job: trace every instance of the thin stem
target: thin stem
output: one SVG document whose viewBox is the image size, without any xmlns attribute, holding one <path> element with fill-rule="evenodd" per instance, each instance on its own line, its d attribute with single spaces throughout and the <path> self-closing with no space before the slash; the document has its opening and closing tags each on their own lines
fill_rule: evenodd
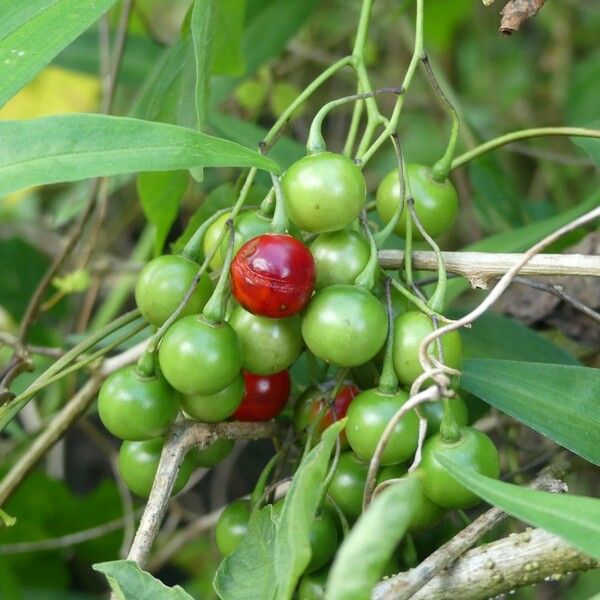
<svg viewBox="0 0 600 600">
<path fill-rule="evenodd" d="M 378 249 L 374 238 L 370 229 L 366 212 L 367 211 L 362 210 L 359 217 L 364 233 L 368 240 L 370 247 L 370 256 L 368 261 L 364 268 L 358 275 L 355 280 L 355 285 L 370 290 L 374 288 L 377 278 L 377 274 L 379 269 L 378 258 Z"/>
<path fill-rule="evenodd" d="M 398 385 L 398 381 L 393 364 L 393 350 L 394 328 L 394 318 L 392 301 L 391 296 L 391 278 L 387 277 L 385 281 L 385 287 L 386 307 L 388 322 L 388 330 L 387 337 L 384 360 L 378 388 L 381 393 L 386 394 L 393 394 L 397 391 Z"/>
<path fill-rule="evenodd" d="M 432 171 L 433 179 L 440 183 L 446 180 L 449 173 L 457 142 L 460 122 L 457 111 L 443 91 L 438 83 L 433 71 L 427 55 L 425 54 L 422 59 L 422 64 L 428 79 L 432 87 L 441 101 L 452 120 L 452 126 L 448 144 L 443 156 L 434 164 Z"/>
<path fill-rule="evenodd" d="M 289 229 L 289 220 L 287 214 L 285 203 L 285 199 L 280 179 L 278 176 L 272 173 L 271 175 L 275 197 L 275 208 L 273 217 L 271 223 L 271 228 L 273 232 L 282 234 L 287 232 Z"/>
<path fill-rule="evenodd" d="M 600 138 L 600 130 L 596 129 L 572 127 L 545 127 L 539 128 L 525 129 L 503 135 L 488 141 L 465 153 L 455 158 L 452 162 L 450 171 L 460 167 L 486 153 L 507 144 L 518 141 L 531 138 L 547 136 L 560 136 Z"/>
<path fill-rule="evenodd" d="M 421 311 L 431 317 L 435 317 L 439 320 L 445 322 L 452 322 L 451 320 L 438 313 L 437 313 L 422 300 L 405 288 L 399 281 L 392 279 L 391 283 L 397 290 Z"/>
<path fill-rule="evenodd" d="M 364 107 L 364 101 L 357 101 L 354 105 L 350 124 L 346 138 L 346 140 L 343 151 L 344 156 L 350 158 L 352 155 L 354 146 Z"/>
<path fill-rule="evenodd" d="M 415 41 L 413 55 L 410 62 L 401 87 L 406 92 L 410 86 L 419 62 L 424 57 L 423 42 L 423 16 L 424 0 L 416 0 Z M 359 152 L 359 159 L 362 165 L 366 164 L 373 155 L 392 133 L 396 131 L 398 122 L 404 102 L 405 94 L 401 94 L 397 100 L 392 115 L 386 124 L 384 130 L 368 149 L 363 152 Z"/>
</svg>

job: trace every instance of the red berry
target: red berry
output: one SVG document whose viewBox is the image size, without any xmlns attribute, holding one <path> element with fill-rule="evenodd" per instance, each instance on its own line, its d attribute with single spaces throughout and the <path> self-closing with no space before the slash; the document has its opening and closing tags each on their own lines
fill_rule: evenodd
<svg viewBox="0 0 600 600">
<path fill-rule="evenodd" d="M 246 421 L 267 421 L 278 415 L 284 408 L 289 398 L 291 386 L 290 377 L 288 371 L 283 371 L 270 375 L 257 375 L 244 370 L 245 393 L 241 404 L 232 416 L 233 420 Z"/>
<path fill-rule="evenodd" d="M 236 300 L 247 310 L 257 315 L 275 318 L 290 316 L 300 312 L 307 304 L 313 291 L 316 277 L 315 263 L 311 253 L 306 246 L 291 236 L 284 234 L 265 234 L 249 241 L 240 248 L 232 263 L 231 270 L 232 292 Z"/>
<path fill-rule="evenodd" d="M 360 393 L 360 389 L 355 384 L 348 384 L 341 387 L 335 399 L 333 407 L 327 410 L 320 422 L 319 427 L 320 434 L 335 421 L 345 418 L 349 406 L 354 397 Z M 313 410 L 316 417 L 322 409 L 322 402 L 318 402 L 313 404 Z"/>
</svg>

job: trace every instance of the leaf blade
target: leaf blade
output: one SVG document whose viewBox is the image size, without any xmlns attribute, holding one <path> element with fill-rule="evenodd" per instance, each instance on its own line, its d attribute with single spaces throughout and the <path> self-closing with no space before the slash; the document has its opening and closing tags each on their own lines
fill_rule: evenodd
<svg viewBox="0 0 600 600">
<path fill-rule="evenodd" d="M 360 517 L 338 550 L 327 581 L 327 596 L 328 600 L 368 599 L 395 547 L 406 532 L 417 506 L 416 502 L 419 495 L 419 484 L 415 477 L 408 477 L 388 487 L 378 495 L 368 508 Z"/>
<path fill-rule="evenodd" d="M 463 467 L 440 453 L 436 453 L 436 457 L 444 468 L 463 485 L 490 503 L 500 508 L 519 519 L 555 534 L 594 557 L 600 559 L 600 499 L 579 496 L 558 494 L 525 488 L 486 477 Z"/>
<path fill-rule="evenodd" d="M 477 396 L 498 409 L 512 416 L 528 426 L 596 465 L 600 465 L 600 416 L 597 409 L 597 399 L 600 395 L 600 371 L 588 367 L 502 360 L 472 359 L 466 361 L 461 379 L 461 388 Z"/>
<path fill-rule="evenodd" d="M 57 0 L 59 1 L 38 2 L 28 7 L 26 2 L 21 2 L 21 12 L 11 12 L 9 23 L 3 27 L 4 36 L 0 42 L 0 80 L 3 84 L 0 88 L 0 107 L 11 98 L 62 50 L 97 20 L 114 4 L 116 0 L 100 0 L 81 2 L 81 0 Z M 14 2 L 8 2 L 8 9 L 14 8 Z M 0 14 L 5 15 L 1 6 Z"/>
<path fill-rule="evenodd" d="M 0 122 L 0 139 L 4 142 L 0 148 L 0 196 L 30 186 L 142 171 L 160 171 L 217 166 L 255 167 L 279 171 L 279 167 L 271 160 L 241 145 L 178 126 L 121 117 L 86 114 L 77 114 L 18 121 Z"/>
</svg>

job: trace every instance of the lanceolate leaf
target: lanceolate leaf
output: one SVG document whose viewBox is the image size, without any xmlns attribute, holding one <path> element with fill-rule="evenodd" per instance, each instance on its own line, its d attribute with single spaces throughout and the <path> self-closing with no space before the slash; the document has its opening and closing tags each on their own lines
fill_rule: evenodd
<svg viewBox="0 0 600 600">
<path fill-rule="evenodd" d="M 378 496 L 361 516 L 339 549 L 327 581 L 327 600 L 368 600 L 370 595 L 394 549 L 404 535 L 416 508 L 419 495 L 419 482 L 413 477 L 408 477 L 398 483 L 388 487 Z"/>
<path fill-rule="evenodd" d="M 521 487 L 486 477 L 455 463 L 448 457 L 440 453 L 435 456 L 445 469 L 462 484 L 485 500 L 521 520 L 559 536 L 576 547 L 600 560 L 600 499 L 546 492 Z"/>
<path fill-rule="evenodd" d="M 325 476 L 337 435 L 346 420 L 334 423 L 323 434 L 320 442 L 308 453 L 297 470 L 287 493 L 277 524 L 272 520 L 272 508 L 268 506 L 253 514 L 250 521 L 248 534 L 234 552 L 223 560 L 216 573 L 214 587 L 222 600 L 291 600 L 296 584 L 311 559 L 309 533 L 318 507 L 321 485 Z"/>
<path fill-rule="evenodd" d="M 181 586 L 169 587 L 148 573 L 140 569 L 136 562 L 129 560 L 117 560 L 93 565 L 94 569 L 105 575 L 113 592 L 119 600 L 133 600 L 147 598 L 159 598 L 163 600 L 194 600 Z"/>
<path fill-rule="evenodd" d="M 600 370 L 585 367 L 502 360 L 473 360 L 466 360 L 461 381 L 461 387 L 572 451 L 595 464 L 600 465 L 600 413 L 597 408 L 600 395 Z"/>
<path fill-rule="evenodd" d="M 325 431 L 320 442 L 306 457 L 296 472 L 286 496 L 276 534 L 274 555 L 277 587 L 277 599 L 291 598 L 295 586 L 311 559 L 309 533 L 316 514 L 321 493 L 321 486 L 326 474 L 331 453 L 335 444 L 338 433 L 344 424 L 345 420 L 333 424 Z"/>
<path fill-rule="evenodd" d="M 43 2 L 39 0 L 0 0 L 0 76 L 0 107 L 12 97 L 63 49 L 98 19 L 114 4 L 116 0 L 47 0 Z"/>
<path fill-rule="evenodd" d="M 254 151 L 232 142 L 176 126 L 121 117 L 86 114 L 78 114 L 17 121 L 0 122 L 0 196 L 19 189 L 31 186 L 142 171 L 157 171 L 183 169 L 200 166 L 208 167 L 225 166 L 247 167 L 251 166 L 278 171 L 278 165 Z"/>
</svg>

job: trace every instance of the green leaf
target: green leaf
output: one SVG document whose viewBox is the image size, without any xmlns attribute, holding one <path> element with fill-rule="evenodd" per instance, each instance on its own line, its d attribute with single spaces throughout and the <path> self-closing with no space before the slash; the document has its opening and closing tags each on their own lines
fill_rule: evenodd
<svg viewBox="0 0 600 600">
<path fill-rule="evenodd" d="M 55 0 L 27 2 L 16 0 L 0 0 L 0 13 L 3 23 L 0 30 L 0 83 L 0 107 L 4 104 L 15 94 L 72 41 L 96 21 L 114 4 L 116 0 L 96 0 L 92 1 L 70 0 Z M 9 16 L 5 21 L 5 11 Z"/>
<path fill-rule="evenodd" d="M 187 188 L 188 182 L 188 174 L 184 171 L 167 171 L 163 172 L 144 172 L 139 174 L 137 180 L 137 190 L 140 197 L 142 208 L 147 219 L 155 228 L 156 232 L 154 248 L 157 255 L 161 253 L 168 233 L 177 216 L 180 202 Z"/>
<path fill-rule="evenodd" d="M 275 539 L 275 567 L 278 599 L 291 598 L 296 584 L 310 561 L 311 555 L 309 534 L 316 514 L 321 496 L 321 486 L 326 474 L 330 457 L 339 432 L 345 423 L 345 419 L 332 424 L 325 431 L 319 444 L 309 452 L 296 472 L 285 498 Z"/>
<path fill-rule="evenodd" d="M 575 453 L 600 466 L 600 413 L 597 408 L 600 395 L 600 370 L 586 367 L 501 360 L 472 360 L 466 360 L 460 384 L 462 388 Z"/>
<path fill-rule="evenodd" d="M 419 484 L 415 477 L 408 477 L 388 487 L 375 498 L 368 508 L 360 517 L 340 547 L 330 571 L 326 587 L 328 600 L 369 600 L 372 590 L 397 545 L 405 534 L 417 505 L 417 500 L 420 496 L 419 491 Z"/>
<path fill-rule="evenodd" d="M 163 600 L 194 600 L 181 586 L 169 587 L 148 573 L 141 570 L 137 563 L 131 560 L 117 560 L 92 565 L 94 570 L 103 573 L 106 577 L 111 588 L 119 600 L 141 600 L 145 598 L 159 598 Z"/>
<path fill-rule="evenodd" d="M 344 419 L 333 424 L 324 432 L 320 442 L 305 457 L 296 472 L 285 498 L 278 523 L 274 524 L 272 518 L 272 509 L 269 505 L 253 515 L 250 520 L 248 534 L 234 552 L 223 560 L 215 575 L 214 588 L 222 600 L 283 600 L 290 599 L 297 583 L 311 558 L 309 534 L 318 506 L 321 495 L 321 485 L 325 477 L 331 453 L 339 431 L 346 424 Z"/>
<path fill-rule="evenodd" d="M 522 252 L 541 240 L 548 235 L 562 226 L 596 207 L 600 202 L 600 192 L 596 192 L 588 198 L 570 209 L 550 218 L 494 235 L 469 245 L 462 249 L 466 251 L 495 252 Z M 448 303 L 459 296 L 470 288 L 469 283 L 463 279 L 454 279 L 448 281 L 446 298 Z"/>
<path fill-rule="evenodd" d="M 215 575 L 213 585 L 219 597 L 224 600 L 280 600 L 275 594 L 275 558 L 273 554 L 276 531 L 276 527 L 272 512 L 272 505 L 267 505 L 259 511 L 253 512 L 250 518 L 247 534 L 236 550 L 222 561 Z"/>
<path fill-rule="evenodd" d="M 441 453 L 436 453 L 436 457 L 442 466 L 463 485 L 492 505 L 496 506 L 517 518 L 556 535 L 595 558 L 600 560 L 600 499 L 547 492 L 525 488 L 495 480 L 468 469 Z"/>
<path fill-rule="evenodd" d="M 0 196 L 30 186 L 142 171 L 158 171 L 184 169 L 200 166 L 232 166 L 243 167 L 254 166 L 269 170 L 280 171 L 276 163 L 254 151 L 229 141 L 177 126 L 128 118 L 89 114 L 77 114 L 16 121 L 0 122 L 0 138 L 3 142 L 0 148 Z"/>
<path fill-rule="evenodd" d="M 572 355 L 559 347 L 532 329 L 511 318 L 507 318 L 497 313 L 487 312 L 473 323 L 471 328 L 463 328 L 460 332 L 463 345 L 463 354 L 465 358 L 489 358 L 547 363 L 578 365 L 581 364 Z M 447 315 L 451 318 L 458 318 L 465 314 L 465 310 L 450 310 Z"/>
<path fill-rule="evenodd" d="M 245 59 L 242 50 L 242 40 L 246 10 L 246 0 L 219 0 L 216 7 L 215 24 L 215 31 L 213 45 L 212 73 L 220 75 L 243 75 L 245 68 Z"/>
<path fill-rule="evenodd" d="M 197 119 L 197 129 L 201 130 L 204 125 L 208 92 L 208 84 L 210 77 L 215 18 L 215 0 L 195 0 L 192 13 L 191 28 L 195 60 L 196 77 L 195 88 L 195 100 Z"/>
</svg>

